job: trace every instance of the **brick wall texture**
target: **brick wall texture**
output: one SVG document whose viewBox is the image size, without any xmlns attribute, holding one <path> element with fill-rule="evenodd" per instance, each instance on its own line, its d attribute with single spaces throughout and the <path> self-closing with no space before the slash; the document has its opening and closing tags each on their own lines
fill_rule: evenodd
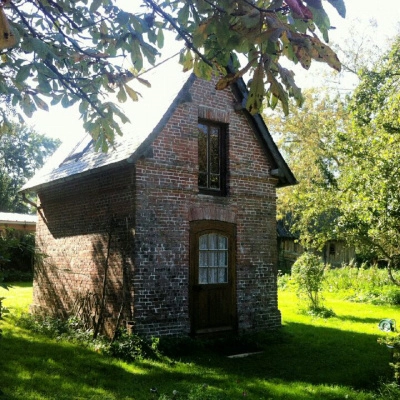
<svg viewBox="0 0 400 400">
<path fill-rule="evenodd" d="M 191 100 L 179 105 L 165 126 L 152 143 L 152 151 L 133 164 L 124 163 L 86 176 L 56 184 L 38 193 L 41 211 L 37 228 L 37 244 L 42 255 L 35 269 L 33 312 L 64 316 L 78 314 L 89 322 L 96 322 L 104 299 L 104 313 L 103 330 L 111 336 L 116 325 L 125 322 L 136 332 L 143 335 L 184 335 L 190 333 L 189 296 L 189 243 L 190 221 L 211 220 L 230 222 L 236 224 L 236 283 L 237 321 L 239 331 L 280 327 L 281 319 L 277 304 L 276 264 L 277 260 L 276 231 L 276 180 L 270 176 L 271 162 L 242 111 L 234 111 L 235 99 L 231 90 L 215 91 L 215 83 L 196 80 L 190 88 Z M 199 117 L 228 124 L 228 195 L 221 197 L 199 194 L 197 183 L 197 125 Z"/>
</svg>

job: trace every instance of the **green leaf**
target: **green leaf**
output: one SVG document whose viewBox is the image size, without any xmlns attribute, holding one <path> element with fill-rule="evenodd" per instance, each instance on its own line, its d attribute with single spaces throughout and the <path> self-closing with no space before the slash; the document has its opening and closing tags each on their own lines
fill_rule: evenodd
<svg viewBox="0 0 400 400">
<path fill-rule="evenodd" d="M 120 10 L 117 15 L 117 21 L 122 25 L 127 25 L 129 22 L 130 17 L 129 13 L 126 12 L 122 10 Z"/>
<path fill-rule="evenodd" d="M 38 84 L 37 89 L 40 93 L 46 94 L 52 92 L 52 88 L 47 78 L 41 74 L 39 74 L 38 77 L 39 86 Z"/>
<path fill-rule="evenodd" d="M 261 17 L 260 12 L 256 9 L 252 9 L 250 12 L 241 17 L 240 16 L 240 21 L 243 25 L 245 28 L 250 29 L 257 27 L 261 22 Z"/>
<path fill-rule="evenodd" d="M 79 106 L 79 112 L 82 114 L 86 113 L 88 110 L 89 104 L 86 100 L 82 100 Z"/>
<path fill-rule="evenodd" d="M 119 91 L 117 95 L 117 97 L 118 101 L 122 103 L 127 101 L 127 96 L 126 92 L 124 88 L 124 85 L 120 85 L 119 87 Z"/>
<path fill-rule="evenodd" d="M 33 99 L 37 107 L 45 111 L 49 111 L 49 108 L 46 102 L 41 99 L 36 95 L 33 95 Z"/>
<path fill-rule="evenodd" d="M 142 84 L 149 88 L 151 88 L 151 83 L 148 81 L 142 78 L 138 77 L 136 77 L 137 81 Z"/>
<path fill-rule="evenodd" d="M 30 64 L 26 65 L 24 65 L 19 69 L 15 79 L 19 83 L 24 83 L 24 82 L 29 76 L 31 71 L 32 65 Z"/>
<path fill-rule="evenodd" d="M 136 102 L 137 100 L 138 102 L 138 93 L 130 87 L 129 86 L 125 84 L 124 87 L 127 93 L 132 100 Z M 126 99 L 126 94 L 125 96 L 125 101 Z"/>
<path fill-rule="evenodd" d="M 90 8 L 90 12 L 93 13 L 97 11 L 102 4 L 103 2 L 103 0 L 92 0 L 91 3 Z"/>
<path fill-rule="evenodd" d="M 313 20 L 323 35 L 325 42 L 329 42 L 328 30 L 330 29 L 331 25 L 330 21 L 328 16 L 323 8 L 318 9 L 316 8 L 310 7 L 311 10 L 313 14 Z"/>
<path fill-rule="evenodd" d="M 262 103 L 264 95 L 264 68 L 262 63 L 260 62 L 257 67 L 253 75 L 246 104 L 246 109 L 253 115 L 259 112 L 262 107 Z"/>
<path fill-rule="evenodd" d="M 192 69 L 194 64 L 194 58 L 192 53 L 188 48 L 185 53 L 180 53 L 180 61 L 179 61 L 183 66 L 183 70 L 184 72 L 188 71 Z"/>
<path fill-rule="evenodd" d="M 110 102 L 108 103 L 107 104 L 108 108 L 120 118 L 122 123 L 125 123 L 123 124 L 130 122 L 130 121 L 126 116 L 114 103 Z M 118 129 L 118 127 L 119 126 L 115 125 L 115 128 Z"/>
<path fill-rule="evenodd" d="M 141 43 L 141 49 L 143 53 L 143 54 L 147 59 L 151 65 L 154 65 L 156 60 L 155 61 L 155 56 L 157 56 L 159 54 L 157 50 L 152 46 L 150 44 L 146 43 L 142 42 L 144 43 Z"/>
<path fill-rule="evenodd" d="M 346 16 L 346 9 L 345 5 L 344 0 L 327 0 L 338 12 L 341 17 L 345 18 Z"/>
<path fill-rule="evenodd" d="M 50 104 L 53 105 L 57 105 L 62 99 L 64 95 L 62 94 L 58 95 L 53 95 L 53 96 L 52 100 Z"/>
<path fill-rule="evenodd" d="M 45 59 L 50 53 L 53 57 L 54 55 L 54 54 L 51 47 L 47 44 L 41 40 L 37 38 L 32 38 L 32 42 L 33 50 L 40 58 Z"/>
<path fill-rule="evenodd" d="M 190 3 L 187 2 L 179 11 L 178 14 L 178 20 L 181 26 L 183 25 L 183 26 L 187 25 L 189 17 L 189 11 L 190 11 L 189 7 Z"/>
<path fill-rule="evenodd" d="M 202 60 L 197 60 L 194 64 L 193 70 L 196 75 L 204 79 L 209 80 L 212 78 L 212 74 L 213 70 L 211 66 L 210 66 Z"/>
<path fill-rule="evenodd" d="M 277 80 L 273 74 L 269 71 L 267 71 L 267 80 L 270 84 L 270 86 L 269 91 L 270 91 L 272 95 L 271 102 L 271 106 L 273 109 L 276 105 L 275 101 L 277 100 L 281 101 L 282 107 L 285 115 L 288 115 L 289 113 L 288 95 L 282 86 Z"/>
<path fill-rule="evenodd" d="M 34 48 L 33 43 L 33 38 L 28 36 L 29 37 L 24 37 L 21 43 L 21 48 L 25 53 L 29 53 L 33 52 Z"/>
<path fill-rule="evenodd" d="M 33 112 L 36 111 L 36 107 L 29 95 L 25 94 L 22 98 L 22 100 L 20 103 L 22 110 L 26 116 L 30 118 L 33 116 Z"/>
<path fill-rule="evenodd" d="M 69 98 L 67 94 L 66 94 L 62 96 L 61 103 L 62 107 L 67 108 L 70 106 L 70 102 Z"/>
<path fill-rule="evenodd" d="M 208 28 L 212 20 L 208 20 L 203 22 L 197 26 L 192 35 L 193 45 L 198 48 L 198 47 L 202 47 L 208 36 Z"/>
<path fill-rule="evenodd" d="M 163 29 L 161 28 L 159 28 L 157 34 L 157 45 L 160 49 L 161 48 L 164 46 L 164 36 Z"/>
<path fill-rule="evenodd" d="M 139 40 L 135 38 L 135 39 L 132 40 L 130 57 L 131 55 L 131 61 L 137 71 L 141 71 L 143 67 L 143 56 L 141 51 L 140 46 Z"/>
</svg>

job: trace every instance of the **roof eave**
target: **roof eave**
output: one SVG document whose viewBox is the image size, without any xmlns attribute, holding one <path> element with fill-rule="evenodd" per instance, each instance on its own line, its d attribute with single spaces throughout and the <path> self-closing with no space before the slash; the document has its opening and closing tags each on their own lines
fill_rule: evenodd
<svg viewBox="0 0 400 400">
<path fill-rule="evenodd" d="M 278 179 L 277 187 L 281 187 L 293 185 L 298 183 L 294 175 L 281 154 L 272 137 L 262 117 L 259 113 L 253 115 L 246 109 L 245 105 L 247 101 L 248 91 L 244 80 L 241 78 L 233 84 L 236 89 L 236 93 L 242 106 L 242 111 L 249 121 L 252 121 L 254 126 L 259 134 L 272 158 L 275 165 L 271 170 L 271 175 Z M 232 70 L 229 67 L 228 70 Z"/>
</svg>

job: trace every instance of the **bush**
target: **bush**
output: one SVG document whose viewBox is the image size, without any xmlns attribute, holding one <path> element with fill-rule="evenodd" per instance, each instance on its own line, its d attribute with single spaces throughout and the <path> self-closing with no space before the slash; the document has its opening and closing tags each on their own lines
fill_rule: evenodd
<svg viewBox="0 0 400 400">
<path fill-rule="evenodd" d="M 290 274 L 284 274 L 280 271 L 278 271 L 278 282 L 277 280 L 278 285 L 278 289 L 282 290 L 286 290 L 291 288 L 293 285 L 293 281 Z"/>
<path fill-rule="evenodd" d="M 308 303 L 309 309 L 316 310 L 323 308 L 321 302 L 322 302 L 321 293 L 323 288 L 324 276 L 324 266 L 319 257 L 314 254 L 307 252 L 305 252 L 297 259 L 292 268 L 292 277 L 296 284 L 299 298 L 305 298 Z"/>
<path fill-rule="evenodd" d="M 2 270 L 4 277 L 4 281 L 9 282 L 19 280 L 32 280 L 33 275 L 32 270 L 35 251 L 35 237 L 33 233 L 24 233 L 11 229 L 6 229 L 2 236 L 0 236 L 0 270 Z"/>
<path fill-rule="evenodd" d="M 393 382 L 391 383 L 384 383 L 380 385 L 379 392 L 380 398 L 387 400 L 396 400 L 400 399 L 400 387 L 397 383 Z"/>
<path fill-rule="evenodd" d="M 158 348 L 158 339 L 154 339 L 146 340 L 134 334 L 128 334 L 127 329 L 122 329 L 118 332 L 114 341 L 102 336 L 94 339 L 92 330 L 84 328 L 83 324 L 78 318 L 72 317 L 66 320 L 48 316 L 44 317 L 25 313 L 16 318 L 16 325 L 39 334 L 55 339 L 78 343 L 85 346 L 107 355 L 127 361 L 132 361 L 138 359 L 157 359 L 161 358 L 161 354 Z"/>
<path fill-rule="evenodd" d="M 396 335 L 388 335 L 384 337 L 378 339 L 378 343 L 385 345 L 392 350 L 392 361 L 388 364 L 393 368 L 394 374 L 394 378 L 396 385 L 400 384 L 400 335 L 398 334 Z M 399 387 L 397 386 L 397 393 L 400 393 Z M 394 389 L 391 386 L 390 389 Z"/>
<path fill-rule="evenodd" d="M 157 359 L 161 358 L 161 354 L 158 349 L 158 344 L 159 340 L 155 338 L 146 340 L 135 334 L 128 333 L 126 329 L 121 329 L 118 333 L 117 338 L 111 343 L 103 348 L 104 353 L 117 358 L 127 361 L 131 361 L 139 359 Z"/>
</svg>

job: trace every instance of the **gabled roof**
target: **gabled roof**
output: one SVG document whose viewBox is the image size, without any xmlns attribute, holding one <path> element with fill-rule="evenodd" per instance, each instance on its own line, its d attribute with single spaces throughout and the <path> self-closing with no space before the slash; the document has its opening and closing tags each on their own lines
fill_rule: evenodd
<svg viewBox="0 0 400 400">
<path fill-rule="evenodd" d="M 180 103 L 188 99 L 190 87 L 196 78 L 193 74 L 181 72 L 181 66 L 177 65 L 176 56 L 175 59 L 170 59 L 146 74 L 144 78 L 151 83 L 151 88 L 141 85 L 134 87 L 141 95 L 140 100 L 124 111 L 131 121 L 123 136 L 115 138 L 115 144 L 107 153 L 95 152 L 90 135 L 86 134 L 73 146 L 61 146 L 39 172 L 19 190 L 23 192 L 36 191 L 54 183 L 72 179 L 89 173 L 95 169 L 104 169 L 112 167 L 119 163 L 134 162 L 143 154 L 166 123 Z M 277 148 L 262 118 L 259 114 L 252 116 L 244 110 L 249 121 L 253 126 L 265 148 L 272 158 L 275 166 L 272 172 L 279 180 L 278 186 L 291 185 L 297 183 L 295 178 Z M 233 89 L 240 102 L 245 103 L 247 96 L 247 90 L 244 80 L 236 82 Z"/>
</svg>

